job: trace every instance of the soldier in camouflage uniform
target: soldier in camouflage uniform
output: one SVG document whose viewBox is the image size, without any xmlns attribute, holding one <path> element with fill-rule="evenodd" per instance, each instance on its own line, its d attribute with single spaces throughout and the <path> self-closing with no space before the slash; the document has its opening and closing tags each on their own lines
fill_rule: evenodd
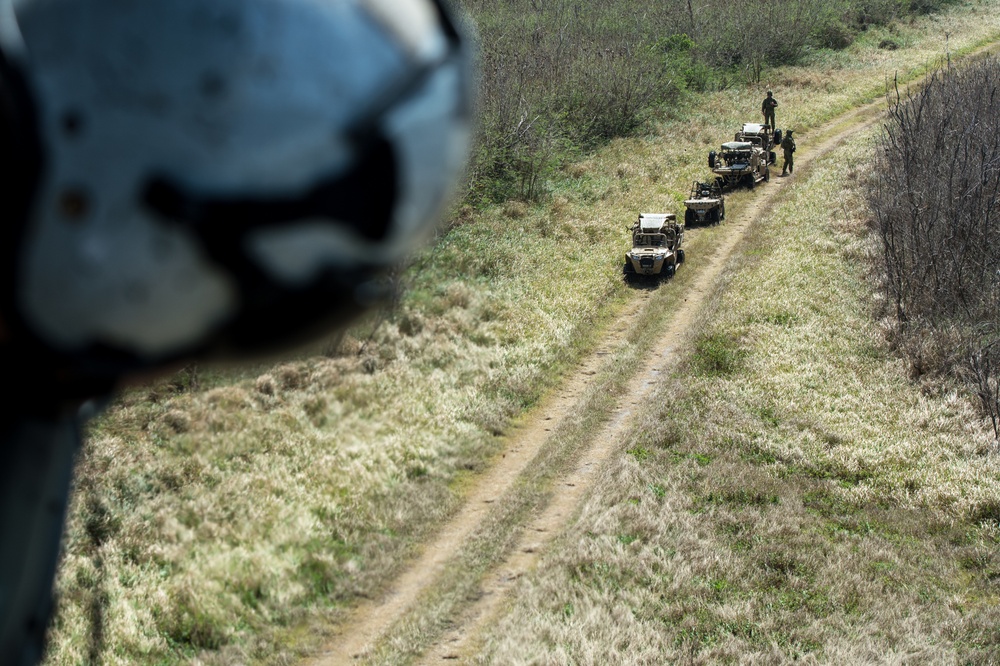
<svg viewBox="0 0 1000 666">
<path fill-rule="evenodd" d="M 793 131 L 788 129 L 780 144 L 783 151 L 783 155 L 784 161 L 781 176 L 786 176 L 786 169 L 789 174 L 793 172 L 793 154 L 797 148 L 793 136 Z"/>
<path fill-rule="evenodd" d="M 772 91 L 768 90 L 765 98 L 762 102 L 761 109 L 764 119 L 764 124 L 769 125 L 772 130 L 775 129 L 775 109 L 778 105 L 777 99 L 774 99 Z"/>
</svg>

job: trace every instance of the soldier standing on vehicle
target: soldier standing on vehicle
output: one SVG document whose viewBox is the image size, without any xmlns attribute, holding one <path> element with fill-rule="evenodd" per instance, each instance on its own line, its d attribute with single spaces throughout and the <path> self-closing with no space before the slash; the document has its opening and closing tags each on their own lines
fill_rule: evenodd
<svg viewBox="0 0 1000 666">
<path fill-rule="evenodd" d="M 782 170 L 782 176 L 786 176 L 786 169 L 789 174 L 793 172 L 793 154 L 797 148 L 793 136 L 793 131 L 788 129 L 780 144 L 783 151 L 783 156 L 784 160 Z"/>
<path fill-rule="evenodd" d="M 764 119 L 764 124 L 769 125 L 772 130 L 775 129 L 775 109 L 778 105 L 777 99 L 774 99 L 772 91 L 768 90 L 766 96 L 762 102 L 761 109 Z"/>
</svg>

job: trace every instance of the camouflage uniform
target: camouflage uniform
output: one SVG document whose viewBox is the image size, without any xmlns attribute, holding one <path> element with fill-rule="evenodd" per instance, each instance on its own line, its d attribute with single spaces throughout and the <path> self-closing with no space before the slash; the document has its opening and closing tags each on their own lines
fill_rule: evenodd
<svg viewBox="0 0 1000 666">
<path fill-rule="evenodd" d="M 788 173 L 793 173 L 793 154 L 796 148 L 795 142 L 792 136 L 792 132 L 790 129 L 781 141 L 781 147 L 783 151 L 783 155 L 784 161 L 782 171 L 782 175 L 786 175 L 786 168 Z"/>
<path fill-rule="evenodd" d="M 772 130 L 775 129 L 775 109 L 778 105 L 777 100 L 773 98 L 772 92 L 768 91 L 766 96 L 761 105 L 761 111 L 764 117 L 764 123 L 770 126 Z"/>
</svg>

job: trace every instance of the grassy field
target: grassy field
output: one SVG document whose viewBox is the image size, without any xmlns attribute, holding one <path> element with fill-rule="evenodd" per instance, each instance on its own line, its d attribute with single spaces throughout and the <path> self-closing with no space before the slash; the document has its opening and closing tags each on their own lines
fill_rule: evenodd
<svg viewBox="0 0 1000 666">
<path fill-rule="evenodd" d="M 609 465 L 572 528 L 512 596 L 517 600 L 484 641 L 479 664 L 821 663 L 996 663 L 1000 658 L 999 599 L 1000 459 L 988 428 L 950 387 L 915 387 L 873 324 L 863 256 L 872 250 L 858 193 L 871 143 L 858 140 L 801 174 L 785 201 L 757 225 L 686 345 L 686 358 L 662 390 Z"/>
<path fill-rule="evenodd" d="M 192 367 L 162 383 L 127 391 L 90 430 L 81 463 L 58 584 L 59 606 L 48 663 L 287 663 L 317 643 L 355 598 L 375 595 L 440 520 L 454 512 L 469 481 L 497 455 L 513 418 L 532 406 L 595 341 L 629 293 L 618 277 L 627 228 L 639 210 L 678 210 L 692 180 L 706 177 L 705 153 L 755 117 L 766 84 L 780 101 L 778 125 L 795 128 L 806 151 L 811 127 L 878 95 L 893 76 L 910 79 L 945 56 L 945 33 L 953 55 L 1000 35 L 997 2 L 988 0 L 891 30 L 897 51 L 877 48 L 886 35 L 868 34 L 847 53 L 818 53 L 809 66 L 775 72 L 761 87 L 716 92 L 643 137 L 620 141 L 560 174 L 543 205 L 512 203 L 479 213 L 464 211 L 404 277 L 407 291 L 393 318 L 372 321 L 291 360 L 228 371 Z M 504 625 L 483 654 L 499 663 L 529 645 L 546 661 L 564 653 L 585 664 L 591 653 L 614 644 L 600 638 L 608 616 L 649 602 L 648 590 L 682 589 L 696 596 L 670 595 L 648 622 L 669 628 L 668 618 L 697 617 L 695 624 L 671 629 L 670 647 L 704 659 L 745 639 L 720 628 L 730 619 L 749 633 L 745 644 L 817 653 L 803 613 L 812 612 L 800 591 L 825 590 L 824 617 L 835 617 L 843 632 L 883 623 L 867 604 L 876 582 L 908 602 L 894 609 L 905 637 L 940 636 L 932 649 L 974 655 L 989 625 L 990 522 L 1000 514 L 989 487 L 996 477 L 987 444 L 961 398 L 946 392 L 928 396 L 911 387 L 884 351 L 866 315 L 861 267 L 865 247 L 855 208 L 845 204 L 843 168 L 813 175 L 835 207 L 837 225 L 828 225 L 819 198 L 784 207 L 762 228 L 720 299 L 720 309 L 692 342 L 691 375 L 679 376 L 671 433 L 632 444 L 611 476 L 613 497 L 593 498 L 574 541 L 524 591 L 525 603 L 564 575 L 576 597 L 564 597 L 554 617 L 549 599 L 528 614 L 537 625 Z M 604 552 L 648 565 L 651 585 L 633 586 L 631 569 L 605 568 Z M 687 248 L 693 262 L 724 228 L 699 235 Z M 771 645 L 772 627 L 792 627 L 792 641 Z M 769 303 L 753 302 L 762 281 L 776 287 Z M 575 547 L 590 549 L 592 565 L 561 565 L 581 561 Z M 737 214 L 746 194 L 735 194 L 726 211 Z M 863 159 L 865 144 L 856 144 L 851 160 Z M 910 588 L 911 573 L 927 584 Z"/>
</svg>

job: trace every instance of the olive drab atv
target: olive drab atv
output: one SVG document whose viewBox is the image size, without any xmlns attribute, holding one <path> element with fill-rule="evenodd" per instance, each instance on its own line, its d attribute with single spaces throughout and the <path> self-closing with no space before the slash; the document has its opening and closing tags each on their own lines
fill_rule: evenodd
<svg viewBox="0 0 1000 666">
<path fill-rule="evenodd" d="M 685 218 L 685 226 L 691 226 L 698 224 L 717 224 L 725 218 L 725 200 L 721 188 L 717 182 L 705 183 L 696 181 L 692 186 L 689 198 L 684 201 L 686 207 Z"/>
<path fill-rule="evenodd" d="M 681 247 L 684 229 L 684 225 L 677 222 L 675 213 L 641 213 L 631 228 L 632 238 L 632 249 L 626 253 L 623 271 L 626 281 L 641 276 L 668 278 L 673 276 L 679 264 L 683 263 L 686 255 Z"/>
<path fill-rule="evenodd" d="M 756 183 L 769 180 L 769 164 L 773 162 L 772 139 L 769 129 L 754 131 L 746 131 L 746 128 L 753 127 L 757 124 L 748 123 L 744 125 L 744 129 L 736 134 L 736 139 L 722 144 L 720 151 L 710 151 L 708 159 L 709 166 L 716 175 L 716 182 L 721 190 L 740 186 L 752 189 Z M 763 129 L 767 126 L 755 126 Z"/>
</svg>

